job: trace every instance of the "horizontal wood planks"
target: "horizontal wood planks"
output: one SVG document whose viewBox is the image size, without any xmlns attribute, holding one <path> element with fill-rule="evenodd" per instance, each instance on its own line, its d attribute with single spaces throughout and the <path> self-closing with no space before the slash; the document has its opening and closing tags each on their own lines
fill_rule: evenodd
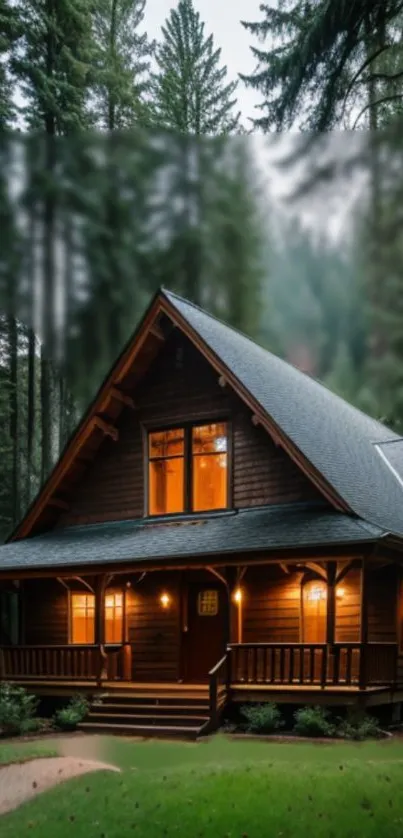
<svg viewBox="0 0 403 838">
<path fill-rule="evenodd" d="M 335 614 L 335 640 L 339 643 L 352 643 L 360 641 L 360 637 L 361 617 L 360 613 L 361 609 L 360 597 L 361 593 L 361 569 L 351 569 L 345 576 L 336 589 Z M 337 593 L 343 595 L 338 597 Z"/>
<path fill-rule="evenodd" d="M 30 645 L 34 644 L 63 645 L 68 643 L 68 593 L 65 587 L 55 579 L 40 579 L 36 580 L 25 580 L 22 587 L 22 599 L 24 634 L 24 643 Z"/>
<path fill-rule="evenodd" d="M 132 645 L 132 680 L 137 681 L 177 681 L 179 677 L 180 649 L 179 621 L 180 617 L 179 573 L 163 574 L 156 573 L 145 577 L 142 581 L 128 589 L 126 596 L 126 613 L 128 640 Z M 160 598 L 163 593 L 167 593 L 169 597 L 169 605 L 165 609 L 162 605 Z"/>
<path fill-rule="evenodd" d="M 263 429 L 252 424 L 251 413 L 229 389 L 219 385 L 217 374 L 188 339 L 179 333 L 173 333 L 153 363 L 145 378 L 133 394 L 137 410 L 125 407 L 118 422 L 119 440 L 115 442 L 106 437 L 75 488 L 71 490 L 70 511 L 60 513 L 58 525 L 143 517 L 144 511 L 144 474 L 142 425 L 159 426 L 200 419 L 230 418 L 232 422 L 233 473 L 232 490 L 235 508 L 312 499 L 321 497 L 319 493 L 281 448 L 277 447 Z"/>
</svg>

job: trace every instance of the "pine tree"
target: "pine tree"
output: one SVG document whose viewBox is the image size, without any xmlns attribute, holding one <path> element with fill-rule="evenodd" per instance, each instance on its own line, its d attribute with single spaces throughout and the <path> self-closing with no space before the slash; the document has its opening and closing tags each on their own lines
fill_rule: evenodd
<svg viewBox="0 0 403 838">
<path fill-rule="evenodd" d="M 150 63 L 155 47 L 154 42 L 149 40 L 146 32 L 139 33 L 139 27 L 142 25 L 146 0 L 98 0 L 93 11 L 93 32 L 96 49 L 94 79 L 90 89 L 89 106 L 91 120 L 96 126 L 109 131 L 130 127 L 137 121 L 150 122 L 150 104 L 147 98 Z"/>
<path fill-rule="evenodd" d="M 153 75 L 153 93 L 157 123 L 185 134 L 197 135 L 206 134 L 211 135 L 229 133 L 239 130 L 240 113 L 235 112 L 237 81 L 227 81 L 227 67 L 221 65 L 221 50 L 214 46 L 213 35 L 206 36 L 199 12 L 195 10 L 192 0 L 179 0 L 177 7 L 172 10 L 162 29 L 163 38 L 156 51 L 157 72 Z"/>
<path fill-rule="evenodd" d="M 381 93 L 368 102 L 368 85 L 378 85 L 379 63 L 390 50 L 396 52 L 397 37 L 396 24 L 401 8 L 401 0 L 357 0 L 353 3 L 345 0 L 335 3 L 330 0 L 283 0 L 279 4 L 261 5 L 263 17 L 259 22 L 241 22 L 247 30 L 264 41 L 269 34 L 276 45 L 270 49 L 251 47 L 258 66 L 252 75 L 240 75 L 244 83 L 260 92 L 263 98 L 260 108 L 265 115 L 253 120 L 254 126 L 265 130 L 290 128 L 297 120 L 304 128 L 323 131 L 341 123 L 352 96 L 357 96 L 366 113 L 381 110 L 392 93 Z M 402 86 L 394 95 L 394 101 L 402 101 Z M 400 43 L 400 72 L 403 72 L 402 52 Z M 389 74 L 384 64 L 383 73 L 385 77 L 393 75 L 396 70 Z"/>
<path fill-rule="evenodd" d="M 22 32 L 18 13 L 16 8 L 11 4 L 10 0 L 0 0 L 0 131 L 11 127 L 15 117 L 15 110 L 12 98 L 13 85 L 12 84 L 12 58 L 17 44 L 21 36 Z"/>
</svg>

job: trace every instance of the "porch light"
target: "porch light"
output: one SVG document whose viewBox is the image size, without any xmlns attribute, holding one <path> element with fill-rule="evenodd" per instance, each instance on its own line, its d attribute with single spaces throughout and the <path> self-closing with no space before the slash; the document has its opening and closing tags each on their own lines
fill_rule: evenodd
<svg viewBox="0 0 403 838">
<path fill-rule="evenodd" d="M 318 601 L 326 598 L 326 594 L 325 590 L 321 587 L 317 586 L 318 587 L 311 587 L 313 588 L 309 591 L 307 596 L 308 600 L 314 601 Z"/>
<path fill-rule="evenodd" d="M 342 599 L 343 598 L 345 594 L 345 590 L 342 588 L 338 588 L 336 591 L 336 596 L 338 599 Z"/>
<path fill-rule="evenodd" d="M 234 596 L 234 601 L 239 605 L 242 601 L 242 592 L 240 588 L 239 588 L 235 591 Z"/>
<path fill-rule="evenodd" d="M 170 602 L 170 598 L 168 594 L 167 593 L 163 593 L 160 598 L 160 602 L 163 608 L 167 608 L 168 607 Z"/>
</svg>

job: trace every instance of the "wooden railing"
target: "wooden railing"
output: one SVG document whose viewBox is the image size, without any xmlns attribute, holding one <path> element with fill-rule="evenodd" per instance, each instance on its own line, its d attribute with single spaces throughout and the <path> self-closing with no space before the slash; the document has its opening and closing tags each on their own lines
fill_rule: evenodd
<svg viewBox="0 0 403 838">
<path fill-rule="evenodd" d="M 213 731 L 218 726 L 220 711 L 226 700 L 229 684 L 230 675 L 229 670 L 229 653 L 227 652 L 213 668 L 209 673 L 209 710 L 210 718 L 208 728 Z"/>
<path fill-rule="evenodd" d="M 231 683 L 264 685 L 315 686 L 354 686 L 363 689 L 369 686 L 382 685 L 393 685 L 396 679 L 397 661 L 397 645 L 386 643 L 370 643 L 366 644 L 354 643 L 334 644 L 330 646 L 326 644 L 250 643 L 232 644 L 227 648 L 230 656 L 229 665 L 231 669 Z"/>
<path fill-rule="evenodd" d="M 0 650 L 0 678 L 9 680 L 21 678 L 35 678 L 74 679 L 91 680 L 100 678 L 102 662 L 99 645 L 53 645 L 49 646 L 41 645 L 27 645 L 25 646 L 3 646 Z"/>
</svg>

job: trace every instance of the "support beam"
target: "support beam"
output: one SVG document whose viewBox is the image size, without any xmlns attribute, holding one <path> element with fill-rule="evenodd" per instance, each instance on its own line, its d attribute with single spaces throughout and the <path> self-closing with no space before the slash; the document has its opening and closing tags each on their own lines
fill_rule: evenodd
<svg viewBox="0 0 403 838">
<path fill-rule="evenodd" d="M 210 566 L 207 566 L 207 570 L 217 578 L 228 588 L 228 583 L 224 576 L 220 573 L 214 568 Z"/>
<path fill-rule="evenodd" d="M 360 689 L 365 689 L 367 681 L 367 665 L 366 656 L 368 640 L 368 617 L 369 575 L 368 567 L 364 558 L 361 559 L 361 602 L 360 613 L 361 617 L 360 634 L 361 649 L 360 654 L 359 683 Z"/>
<path fill-rule="evenodd" d="M 136 409 L 136 405 L 134 399 L 127 394 L 123 391 L 116 387 L 113 387 L 110 392 L 111 393 L 111 397 L 134 410 Z"/>
<path fill-rule="evenodd" d="M 104 434 L 111 437 L 115 441 L 117 441 L 119 437 L 119 433 L 117 428 L 107 423 L 99 416 L 95 416 L 93 422 L 95 426 L 102 430 Z"/>
<path fill-rule="evenodd" d="M 335 583 L 337 585 L 344 579 L 347 574 L 351 569 L 356 568 L 360 566 L 359 560 L 351 560 L 337 573 Z"/>
<path fill-rule="evenodd" d="M 325 569 L 321 567 L 318 563 L 314 562 L 306 562 L 303 566 L 314 572 L 321 578 L 325 580 L 326 581 L 328 581 L 328 574 L 327 574 Z M 330 563 L 328 564 L 332 564 L 334 563 Z"/>
<path fill-rule="evenodd" d="M 327 642 L 330 646 L 334 645 L 335 639 L 335 609 L 336 603 L 335 592 L 336 586 L 335 582 L 336 578 L 336 562 L 329 562 L 327 569 Z"/>
<path fill-rule="evenodd" d="M 157 322 L 155 322 L 150 326 L 149 330 L 150 334 L 157 338 L 161 341 L 164 341 L 165 339 L 163 332 Z"/>
<path fill-rule="evenodd" d="M 280 562 L 279 565 L 281 570 L 287 575 L 291 574 L 290 573 L 290 570 L 288 566 L 284 563 Z"/>
</svg>

